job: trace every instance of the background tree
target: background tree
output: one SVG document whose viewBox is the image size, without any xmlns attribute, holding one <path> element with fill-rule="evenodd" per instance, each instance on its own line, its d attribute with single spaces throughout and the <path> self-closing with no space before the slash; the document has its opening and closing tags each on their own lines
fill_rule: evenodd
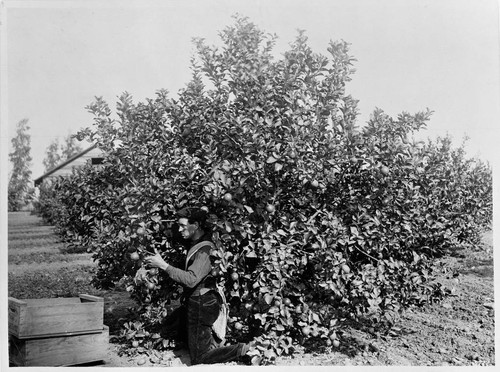
<svg viewBox="0 0 500 372">
<path fill-rule="evenodd" d="M 28 119 L 23 119 L 17 124 L 16 135 L 12 140 L 13 152 L 9 153 L 9 159 L 12 164 L 12 170 L 9 178 L 8 191 L 8 207 L 9 211 L 17 211 L 29 202 L 30 197 L 32 193 L 32 188 L 30 187 L 31 171 L 30 169 L 32 158 L 30 154 L 31 148 L 31 137 L 29 133 Z"/>
<path fill-rule="evenodd" d="M 66 160 L 76 155 L 82 151 L 82 147 L 78 144 L 78 141 L 75 136 L 70 134 L 71 135 L 69 135 L 65 137 L 63 145 L 61 146 L 62 152 L 61 156 L 62 160 Z"/>
<path fill-rule="evenodd" d="M 59 138 L 54 139 L 51 144 L 47 147 L 46 152 L 46 156 L 43 161 L 44 166 L 46 172 L 50 170 L 62 162 L 81 152 L 82 150 L 81 146 L 77 143 L 77 139 L 72 135 L 69 135 L 65 137 L 63 145 L 59 143 Z"/>
<path fill-rule="evenodd" d="M 47 172 L 56 166 L 61 162 L 60 146 L 59 139 L 57 138 L 50 143 L 46 150 L 46 155 L 43 161 L 43 164 L 45 168 L 45 172 Z"/>
</svg>

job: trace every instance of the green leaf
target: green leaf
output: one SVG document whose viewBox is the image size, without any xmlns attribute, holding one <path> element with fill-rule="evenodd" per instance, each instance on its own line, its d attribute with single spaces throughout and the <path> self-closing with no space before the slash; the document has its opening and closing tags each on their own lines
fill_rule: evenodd
<svg viewBox="0 0 500 372">
<path fill-rule="evenodd" d="M 357 228 L 358 227 L 352 226 L 350 228 L 351 233 L 355 236 L 359 236 L 359 232 Z"/>
<path fill-rule="evenodd" d="M 270 305 L 272 302 L 274 298 L 275 297 L 271 295 L 267 293 L 267 294 L 264 295 L 264 299 L 267 304 Z"/>
<path fill-rule="evenodd" d="M 256 313 L 255 315 L 254 313 L 254 318 L 260 320 L 261 324 L 264 325 L 266 323 L 267 317 L 265 314 Z"/>
</svg>

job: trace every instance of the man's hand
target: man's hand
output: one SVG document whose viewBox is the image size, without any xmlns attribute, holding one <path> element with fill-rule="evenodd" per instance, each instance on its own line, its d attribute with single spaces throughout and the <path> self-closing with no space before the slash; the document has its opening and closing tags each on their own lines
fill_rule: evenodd
<svg viewBox="0 0 500 372">
<path fill-rule="evenodd" d="M 164 270 L 169 266 L 161 256 L 159 253 L 156 248 L 154 250 L 155 254 L 144 258 L 144 262 L 150 266 L 153 267 L 160 268 L 160 269 Z"/>
</svg>

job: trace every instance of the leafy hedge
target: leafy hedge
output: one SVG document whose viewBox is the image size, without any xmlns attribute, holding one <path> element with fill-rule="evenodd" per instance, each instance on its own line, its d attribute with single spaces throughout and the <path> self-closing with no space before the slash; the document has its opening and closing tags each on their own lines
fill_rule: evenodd
<svg viewBox="0 0 500 372">
<path fill-rule="evenodd" d="M 366 317 L 379 324 L 411 304 L 439 299 L 447 291 L 432 280 L 432 259 L 459 244 L 476 244 L 481 230 L 490 226 L 492 215 L 492 184 L 490 167 L 479 160 L 466 158 L 463 146 L 454 149 L 449 138 L 440 138 L 426 143 L 413 140 L 413 135 L 424 128 L 431 115 L 429 111 L 392 118 L 377 109 L 366 125 L 356 129 L 357 101 L 345 93 L 345 86 L 354 71 L 346 42 L 330 42 L 328 56 L 312 53 L 302 32 L 280 60 L 273 59 L 274 37 L 266 35 L 245 18 L 236 18 L 235 24 L 221 31 L 222 48 L 208 47 L 202 39 L 195 42 L 199 57 L 192 62 L 193 79 L 175 100 L 160 90 L 154 98 L 135 104 L 126 92 L 118 99 L 116 116 L 100 97 L 88 107 L 95 117 L 94 126 L 78 134 L 95 143 L 108 154 L 101 167 L 83 167 L 70 177 L 56 181 L 40 212 L 49 216 L 65 237 L 93 252 L 99 266 L 94 282 L 97 287 L 108 287 L 122 279 L 129 283 L 128 289 L 140 306 L 140 322 L 127 323 L 124 334 L 129 340 L 140 340 L 140 347 L 169 347 L 169 342 L 161 337 L 161 318 L 169 311 L 164 307 L 179 296 L 179 285 L 152 270 L 148 283 L 136 284 L 131 280 L 141 264 L 144 251 L 156 247 L 172 265 L 181 265 L 183 243 L 177 236 L 174 213 L 185 206 L 205 206 L 209 210 L 217 252 L 213 255 L 220 271 L 219 281 L 225 286 L 231 306 L 230 338 L 258 340 L 259 350 L 270 360 L 277 354 L 292 352 L 296 344 L 313 340 L 337 347 L 344 319 Z M 139 255 L 138 262 L 129 257 L 136 251 Z M 174 243 L 167 249 L 165 240 Z"/>
</svg>

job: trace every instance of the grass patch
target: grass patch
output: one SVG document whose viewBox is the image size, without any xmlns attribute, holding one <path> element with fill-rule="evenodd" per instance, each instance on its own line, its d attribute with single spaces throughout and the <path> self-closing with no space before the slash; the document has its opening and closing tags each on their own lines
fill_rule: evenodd
<svg viewBox="0 0 500 372">
<path fill-rule="evenodd" d="M 43 238 L 38 239 L 26 239 L 15 241 L 9 241 L 8 245 L 9 251 L 28 249 L 36 247 L 53 247 L 55 252 L 64 247 L 64 243 L 61 242 L 54 238 Z"/>
<path fill-rule="evenodd" d="M 26 254 L 9 254 L 8 261 L 9 265 L 15 265 L 37 263 L 56 262 L 65 262 L 67 263 L 77 261 L 84 261 L 87 263 L 92 260 L 91 258 L 91 254 L 70 254 L 47 252 L 42 252 L 30 252 Z"/>
<path fill-rule="evenodd" d="M 101 292 L 93 287 L 90 283 L 95 268 L 87 266 L 75 266 L 71 267 L 62 267 L 56 271 L 42 269 L 35 271 L 27 271 L 20 274 L 16 273 L 8 273 L 8 296 L 20 299 L 53 298 L 60 297 L 78 297 L 79 294 L 85 293 L 99 295 Z"/>
</svg>

